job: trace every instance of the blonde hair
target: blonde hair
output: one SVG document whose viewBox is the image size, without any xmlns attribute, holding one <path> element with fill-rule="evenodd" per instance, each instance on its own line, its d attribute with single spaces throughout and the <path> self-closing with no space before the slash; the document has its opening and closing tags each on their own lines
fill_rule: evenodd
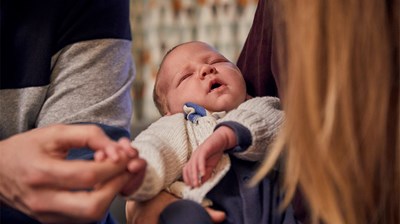
<svg viewBox="0 0 400 224">
<path fill-rule="evenodd" d="M 339 224 L 344 223 L 358 224 L 371 223 L 399 223 L 400 183 L 399 122 L 399 35 L 398 1 L 393 2 L 391 7 L 383 0 L 313 0 L 295 1 L 283 0 L 281 11 L 285 28 L 283 32 L 285 65 L 282 69 L 288 78 L 284 83 L 284 109 L 286 113 L 286 123 L 273 148 L 252 182 L 263 178 L 280 156 L 284 156 L 285 176 L 286 206 L 297 188 L 303 192 L 311 211 L 311 219 L 313 223 Z"/>
</svg>

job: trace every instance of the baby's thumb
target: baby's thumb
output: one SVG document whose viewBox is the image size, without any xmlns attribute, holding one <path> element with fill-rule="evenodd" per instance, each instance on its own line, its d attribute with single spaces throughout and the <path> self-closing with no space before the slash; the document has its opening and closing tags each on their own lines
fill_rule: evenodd
<svg viewBox="0 0 400 224">
<path fill-rule="evenodd" d="M 203 183 L 210 179 L 212 175 L 213 169 L 214 168 L 208 167 L 207 167 L 205 171 L 203 177 L 202 175 L 201 182 Z"/>
</svg>

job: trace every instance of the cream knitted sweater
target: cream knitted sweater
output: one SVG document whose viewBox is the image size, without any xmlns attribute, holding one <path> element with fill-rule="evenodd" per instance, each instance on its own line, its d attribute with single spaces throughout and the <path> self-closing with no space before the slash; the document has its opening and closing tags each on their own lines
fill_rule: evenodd
<svg viewBox="0 0 400 224">
<path fill-rule="evenodd" d="M 211 178 L 198 188 L 192 189 L 181 182 L 177 182 L 181 177 L 183 167 L 189 159 L 193 151 L 211 134 L 218 123 L 226 121 L 231 121 L 238 122 L 249 130 L 252 136 L 252 144 L 243 152 L 233 154 L 240 159 L 254 161 L 262 160 L 284 119 L 283 111 L 280 108 L 280 102 L 278 98 L 272 97 L 257 97 L 244 102 L 238 108 L 228 112 L 221 118 L 217 118 L 211 115 L 199 118 L 197 124 L 191 122 L 185 119 L 182 113 L 162 117 L 137 136 L 132 143 L 132 146 L 138 150 L 140 156 L 147 161 L 147 168 L 143 183 L 135 193 L 128 198 L 139 201 L 148 200 L 158 194 L 161 190 L 168 189 L 173 193 L 183 198 L 190 199 L 200 203 L 208 192 L 218 183 L 230 168 L 230 161 L 228 156 L 224 155 L 215 169 Z"/>
</svg>

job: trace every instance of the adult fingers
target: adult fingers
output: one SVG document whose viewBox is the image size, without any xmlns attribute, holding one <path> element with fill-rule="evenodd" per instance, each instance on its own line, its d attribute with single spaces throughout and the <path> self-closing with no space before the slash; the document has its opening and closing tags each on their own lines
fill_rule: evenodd
<svg viewBox="0 0 400 224">
<path fill-rule="evenodd" d="M 88 147 L 93 150 L 103 150 L 109 147 L 118 147 L 118 144 L 109 138 L 102 130 L 102 129 L 94 125 L 56 125 L 48 127 L 36 129 L 35 135 L 47 135 L 49 138 L 37 138 L 42 141 L 48 151 L 67 151 L 72 148 Z"/>
<path fill-rule="evenodd" d="M 105 158 L 109 158 L 114 162 L 118 162 L 122 159 L 120 158 L 128 157 L 131 159 L 138 157 L 138 152 L 134 149 L 132 148 L 128 139 L 126 138 L 121 138 L 116 146 L 112 145 L 111 145 L 107 147 L 103 150 L 96 151 L 95 156 L 95 160 L 98 161 L 104 160 Z"/>
<path fill-rule="evenodd" d="M 33 186 L 47 187 L 67 189 L 77 190 L 80 189 L 90 189 L 95 185 L 99 183 L 104 182 L 124 172 L 128 163 L 128 159 L 116 163 L 107 160 L 100 162 L 80 160 L 53 160 L 49 159 L 37 169 L 33 170 L 31 175 L 28 175 L 29 178 L 28 183 Z"/>
<path fill-rule="evenodd" d="M 30 202 L 30 207 L 33 208 L 33 215 L 42 221 L 53 223 L 60 223 L 67 222 L 71 223 L 80 222 L 85 222 L 98 220 L 102 218 L 115 196 L 128 180 L 130 175 L 126 173 L 115 178 L 95 189 L 91 191 L 57 191 L 45 189 Z"/>
<path fill-rule="evenodd" d="M 107 158 L 107 156 L 105 152 L 103 151 L 96 151 L 94 154 L 94 160 L 98 162 L 103 161 Z"/>
<path fill-rule="evenodd" d="M 70 216 L 65 215 L 57 213 L 51 212 L 43 212 L 37 217 L 35 217 L 36 219 L 42 223 L 51 224 L 69 224 L 74 223 L 78 224 L 82 223 L 82 224 L 86 223 L 90 223 L 96 221 L 98 220 L 96 220 L 86 219 L 81 217 L 80 219 L 78 218 L 73 218 Z"/>
<path fill-rule="evenodd" d="M 118 142 L 122 147 L 123 150 L 128 153 L 128 154 L 131 158 L 135 158 L 139 156 L 139 155 L 138 151 L 131 146 L 131 143 L 129 139 L 124 137 L 120 139 L 119 138 Z"/>
<path fill-rule="evenodd" d="M 223 222 L 226 218 L 226 214 L 222 211 L 215 210 L 208 207 L 205 208 L 207 212 L 210 216 L 213 222 L 215 223 L 219 223 Z"/>
<path fill-rule="evenodd" d="M 129 161 L 128 167 L 128 171 L 133 174 L 138 173 L 144 171 L 147 165 L 147 163 L 144 159 L 138 158 L 137 158 Z"/>
<path fill-rule="evenodd" d="M 144 223 L 149 224 L 154 224 L 158 223 L 159 216 L 162 211 L 170 204 L 175 201 L 179 199 L 169 193 L 163 191 L 151 199 L 145 202 L 127 202 L 126 209 L 127 219 L 127 223 L 134 224 L 140 224 Z"/>
<path fill-rule="evenodd" d="M 129 171 L 131 175 L 131 177 L 129 181 L 124 187 L 121 192 L 121 194 L 125 196 L 130 195 L 136 191 L 138 189 L 142 182 L 145 176 L 146 164 L 145 160 L 141 159 L 137 158 L 139 159 L 132 160 L 128 166 Z"/>
<path fill-rule="evenodd" d="M 129 181 L 120 192 L 121 195 L 124 196 L 128 196 L 133 194 L 140 186 L 144 178 L 144 172 L 136 174 L 130 174 L 131 177 Z"/>
<path fill-rule="evenodd" d="M 130 173 L 131 177 L 132 177 L 122 190 L 120 193 L 122 194 L 120 195 L 127 196 L 133 194 L 141 185 L 143 181 L 145 174 L 144 169 L 143 172 L 139 172 L 135 174 Z"/>
</svg>

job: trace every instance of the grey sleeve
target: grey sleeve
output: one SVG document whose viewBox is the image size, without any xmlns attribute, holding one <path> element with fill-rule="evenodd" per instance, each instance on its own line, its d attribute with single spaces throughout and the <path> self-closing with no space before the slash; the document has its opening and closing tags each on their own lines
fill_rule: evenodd
<svg viewBox="0 0 400 224">
<path fill-rule="evenodd" d="M 130 92 L 131 84 L 134 78 L 134 66 L 131 54 L 131 41 L 120 39 L 100 39 L 80 42 L 65 47 L 52 57 L 52 62 L 51 66 L 52 72 L 50 85 L 47 92 L 45 102 L 38 115 L 37 124 L 38 127 L 54 123 L 78 123 L 82 122 L 104 124 L 129 130 L 132 111 Z"/>
</svg>

